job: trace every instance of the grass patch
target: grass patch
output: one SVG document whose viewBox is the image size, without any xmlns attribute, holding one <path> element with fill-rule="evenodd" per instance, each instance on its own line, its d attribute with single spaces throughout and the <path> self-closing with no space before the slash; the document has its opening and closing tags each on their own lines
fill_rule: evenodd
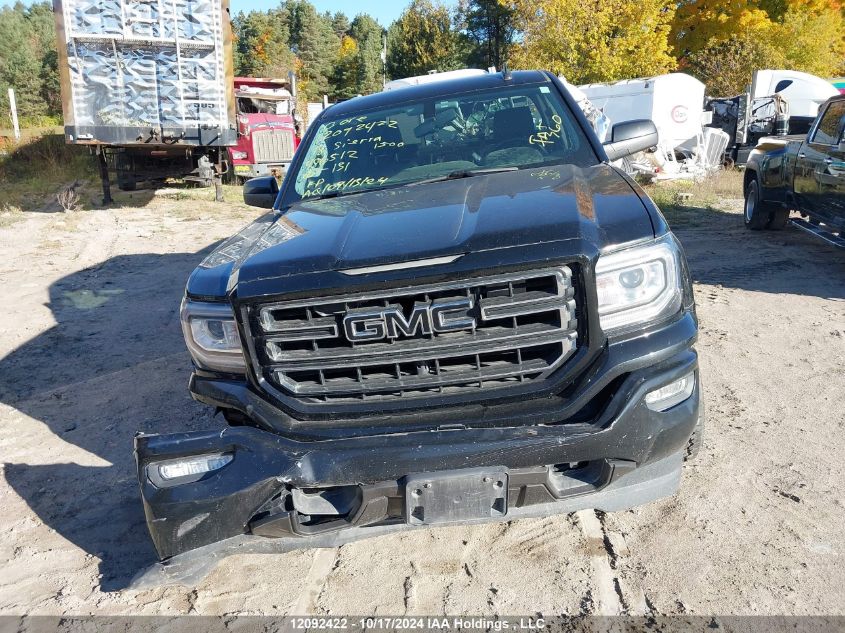
<svg viewBox="0 0 845 633">
<path fill-rule="evenodd" d="M 699 224 L 702 211 L 726 211 L 726 201 L 735 201 L 742 198 L 742 171 L 734 169 L 718 171 L 700 182 L 677 180 L 656 181 L 643 187 L 661 210 L 671 224 Z"/>
<path fill-rule="evenodd" d="M 63 187 L 75 182 L 83 184 L 95 177 L 94 163 L 86 147 L 65 144 L 63 135 L 49 133 L 41 135 L 26 134 L 19 144 L 8 142 L 0 147 L 0 184 L 3 194 L 0 204 L 0 214 L 5 212 L 42 210 L 51 205 L 58 206 L 55 196 Z"/>
</svg>

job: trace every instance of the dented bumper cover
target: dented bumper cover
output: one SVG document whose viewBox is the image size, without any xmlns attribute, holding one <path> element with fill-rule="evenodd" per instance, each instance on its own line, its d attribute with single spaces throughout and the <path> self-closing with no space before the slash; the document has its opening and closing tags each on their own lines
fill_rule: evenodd
<svg viewBox="0 0 845 633">
<path fill-rule="evenodd" d="M 682 454 L 700 413 L 696 352 L 686 348 L 660 363 L 630 372 L 605 410 L 596 420 L 570 423 L 442 430 L 306 441 L 251 427 L 228 427 L 221 430 L 163 435 L 138 435 L 135 439 L 135 457 L 148 527 L 161 560 L 174 559 L 198 549 L 220 555 L 230 543 L 243 552 L 244 544 L 273 537 L 288 549 L 323 545 L 415 526 L 502 519 L 594 508 L 609 511 L 624 509 L 673 493 L 678 487 Z M 157 473 L 160 463 L 198 455 L 227 455 L 228 464 L 211 472 L 166 483 Z M 693 371 L 697 377 L 691 397 L 664 412 L 652 411 L 644 401 L 645 394 Z M 492 509 L 487 516 L 458 511 L 453 515 L 442 499 L 424 499 L 437 492 L 467 499 L 488 495 Z"/>
</svg>

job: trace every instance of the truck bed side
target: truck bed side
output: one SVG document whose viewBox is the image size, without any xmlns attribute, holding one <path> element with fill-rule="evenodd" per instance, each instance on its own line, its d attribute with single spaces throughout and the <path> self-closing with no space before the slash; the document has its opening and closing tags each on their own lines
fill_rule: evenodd
<svg viewBox="0 0 845 633">
<path fill-rule="evenodd" d="M 779 203 L 785 206 L 793 204 L 794 198 L 794 173 L 797 157 L 806 138 L 800 135 L 791 137 L 767 137 L 762 139 L 749 156 L 745 171 L 744 182 L 745 188 L 753 178 L 757 178 L 760 185 L 762 198 L 768 201 Z"/>
</svg>

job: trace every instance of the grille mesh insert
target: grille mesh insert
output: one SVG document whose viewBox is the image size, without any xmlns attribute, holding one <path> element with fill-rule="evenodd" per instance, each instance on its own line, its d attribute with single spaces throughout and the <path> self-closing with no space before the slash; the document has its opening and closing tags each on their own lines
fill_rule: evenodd
<svg viewBox="0 0 845 633">
<path fill-rule="evenodd" d="M 293 136 L 290 130 L 284 129 L 270 129 L 268 130 L 261 130 L 252 132 L 255 156 L 255 160 L 259 163 L 268 163 L 284 161 L 291 161 L 294 151 Z"/>
<path fill-rule="evenodd" d="M 578 342 L 575 284 L 570 266 L 555 269 L 466 280 L 458 283 L 400 288 L 389 291 L 309 301 L 251 305 L 246 312 L 253 341 L 255 368 L 270 386 L 310 404 L 369 402 L 499 390 L 548 377 L 575 352 Z M 385 313 L 397 315 L 404 328 L 397 331 L 385 326 Z M 351 341 L 356 331 L 376 333 L 371 340 Z M 462 330 L 438 331 L 437 324 L 459 323 Z M 442 319 L 438 321 L 437 306 L 457 306 Z M 350 321 L 356 318 L 360 321 L 352 327 Z"/>
</svg>

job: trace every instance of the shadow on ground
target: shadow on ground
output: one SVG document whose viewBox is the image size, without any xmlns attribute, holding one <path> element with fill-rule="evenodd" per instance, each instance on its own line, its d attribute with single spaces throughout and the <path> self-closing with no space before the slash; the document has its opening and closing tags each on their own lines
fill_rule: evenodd
<svg viewBox="0 0 845 633">
<path fill-rule="evenodd" d="M 666 210 L 667 219 L 684 246 L 694 280 L 698 283 L 759 292 L 835 298 L 845 298 L 845 250 L 837 248 L 790 225 L 781 231 L 750 231 L 744 227 L 742 214 L 717 210 L 688 207 L 675 207 Z M 817 270 L 823 270 L 826 274 L 819 275 Z"/>
<path fill-rule="evenodd" d="M 53 464 L 43 465 L 45 455 L 37 456 L 38 466 L 24 463 L 4 464 L 6 481 L 46 525 L 89 554 L 100 558 L 101 590 L 112 591 L 125 587 L 135 573 L 156 558 L 147 533 L 134 472 L 132 440 L 135 431 L 164 432 L 211 428 L 222 423 L 211 418 L 212 411 L 191 401 L 186 388 L 190 362 L 182 341 L 177 309 L 189 274 L 211 247 L 199 253 L 121 255 L 63 278 L 50 287 L 50 307 L 58 324 L 0 360 L 0 401 L 45 424 L 56 437 L 48 440 Z M 79 451 L 72 444 L 92 455 L 80 465 Z M 87 465 L 103 460 L 103 466 Z"/>
</svg>

